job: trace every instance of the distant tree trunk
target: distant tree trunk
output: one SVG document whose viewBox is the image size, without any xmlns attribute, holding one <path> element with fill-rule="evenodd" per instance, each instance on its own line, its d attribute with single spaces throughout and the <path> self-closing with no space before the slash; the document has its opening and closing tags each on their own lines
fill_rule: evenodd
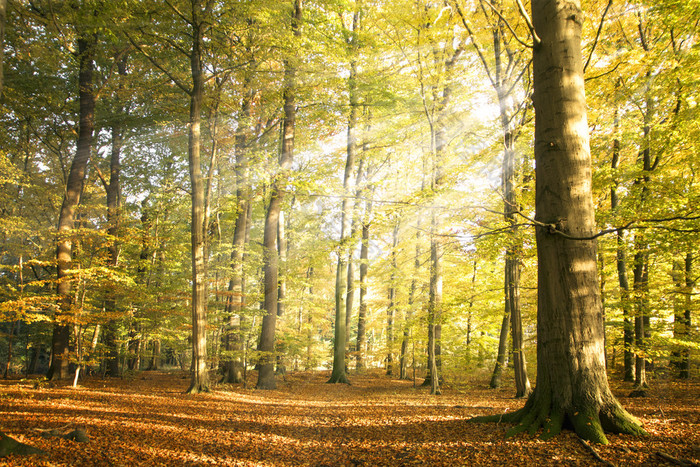
<svg viewBox="0 0 700 467">
<path fill-rule="evenodd" d="M 95 103 L 95 96 L 93 87 L 94 57 L 97 39 L 95 35 L 81 34 L 78 39 L 79 83 L 79 126 L 75 157 L 72 161 L 58 223 L 57 268 L 58 283 L 57 288 L 59 307 L 55 317 L 52 341 L 52 360 L 47 376 L 51 380 L 68 378 L 71 309 L 72 305 L 71 282 L 69 271 L 72 267 L 73 255 L 71 234 L 75 221 L 75 210 L 79 203 L 83 188 L 87 164 L 91 153 L 93 142 Z"/>
<path fill-rule="evenodd" d="M 314 332 L 312 325 L 313 321 L 311 312 L 308 313 L 307 320 L 307 326 L 308 326 L 306 339 L 307 337 L 306 361 L 305 368 L 307 371 L 311 369 L 312 365 L 312 346 L 313 342 Z M 313 297 L 313 288 L 314 268 L 310 266 L 307 270 L 306 277 L 308 285 L 308 294 L 309 298 Z"/>
<path fill-rule="evenodd" d="M 502 375 L 506 364 L 506 360 L 508 343 L 508 336 L 510 329 L 510 324 L 511 316 L 510 309 L 505 309 L 499 336 L 499 342 L 496 363 L 492 375 L 490 383 L 490 388 L 500 388 L 501 386 Z"/>
<path fill-rule="evenodd" d="M 277 240 L 278 252 L 281 269 L 280 276 L 278 282 L 278 299 L 277 314 L 279 318 L 284 314 L 285 308 L 286 288 L 285 267 L 288 247 L 285 229 L 286 218 L 284 211 L 280 211 L 278 226 Z"/>
<path fill-rule="evenodd" d="M 633 286 L 635 297 L 635 342 L 636 346 L 635 365 L 635 388 L 642 389 L 648 387 L 646 375 L 646 367 L 648 355 L 647 348 L 650 331 L 649 326 L 650 322 L 648 296 L 649 262 L 649 253 L 646 239 L 640 231 L 635 236 L 635 248 Z M 641 185 L 641 191 L 639 203 L 642 208 L 648 203 L 650 175 L 656 165 L 652 162 L 650 142 L 651 126 L 654 104 L 650 94 L 648 92 L 644 116 L 643 139 L 643 146 L 639 156 L 642 168 L 642 174 L 635 181 L 635 185 Z M 647 71 L 647 80 L 651 82 L 651 73 Z"/>
<path fill-rule="evenodd" d="M 231 354 L 243 351 L 243 321 L 242 310 L 245 300 L 244 279 L 244 262 L 247 234 L 251 219 L 251 191 L 249 186 L 248 173 L 249 160 L 248 151 L 249 129 L 251 124 L 252 108 L 252 103 L 256 93 L 251 87 L 253 76 L 252 71 L 245 76 L 243 83 L 243 97 L 241 107 L 241 116 L 239 120 L 235 140 L 236 165 L 235 169 L 236 181 L 237 212 L 232 243 L 231 262 L 232 274 L 228 288 L 229 295 L 226 304 L 226 309 L 228 320 L 225 336 L 225 349 L 229 354 L 224 364 L 225 370 L 224 381 L 230 383 L 239 383 L 243 381 L 243 357 Z M 254 69 L 256 64 L 251 64 L 250 69 Z"/>
<path fill-rule="evenodd" d="M 442 249 L 438 239 L 435 236 L 438 224 L 437 215 L 433 209 L 432 222 L 431 220 L 430 271 L 428 315 L 428 375 L 431 387 L 431 394 L 437 395 L 441 394 L 440 385 L 440 378 L 438 364 L 439 355 L 438 350 L 440 339 L 440 328 L 442 297 L 442 268 L 441 261 Z"/>
<path fill-rule="evenodd" d="M 409 291 L 408 308 L 405 321 L 401 348 L 400 365 L 400 379 L 410 379 L 407 372 L 408 362 L 408 351 L 409 341 L 416 299 L 417 287 L 417 278 L 420 268 L 421 263 L 420 258 L 421 251 L 420 247 L 421 231 L 421 222 L 418 218 L 416 228 L 416 240 L 413 274 Z"/>
<path fill-rule="evenodd" d="M 191 393 L 209 392 L 209 376 L 207 360 L 207 267 L 206 246 L 207 240 L 206 231 L 208 227 L 205 222 L 205 194 L 201 163 L 201 112 L 204 93 L 204 81 L 202 57 L 202 47 L 204 31 L 204 19 L 200 17 L 202 13 L 202 5 L 200 0 L 192 0 L 192 48 L 190 56 L 190 67 L 192 82 L 190 97 L 190 110 L 188 130 L 188 148 L 191 191 L 191 226 L 192 278 L 192 370 L 190 386 L 186 392 Z"/>
<path fill-rule="evenodd" d="M 634 381 L 634 355 L 632 350 L 634 343 L 634 329 L 631 322 L 630 291 L 627 268 L 627 258 L 623 231 L 617 231 L 617 242 L 616 261 L 620 291 L 620 298 L 623 315 L 623 339 L 624 381 Z M 613 142 L 613 150 L 611 167 L 614 173 L 618 170 L 619 166 L 620 148 L 620 143 L 616 136 Z M 611 190 L 611 211 L 615 214 L 619 205 L 619 197 L 617 191 L 618 181 L 615 175 L 614 180 Z M 619 119 L 617 109 L 615 115 L 615 132 L 619 127 Z"/>
<path fill-rule="evenodd" d="M 693 265 L 694 257 L 692 252 L 687 252 L 685 259 L 685 288 L 684 293 L 685 303 L 683 316 L 681 321 L 682 325 L 679 328 L 678 339 L 688 339 L 692 328 L 691 325 L 692 296 L 696 281 L 693 271 Z M 690 376 L 690 349 L 687 345 L 680 351 L 679 372 L 680 379 L 688 379 Z"/>
<path fill-rule="evenodd" d="M 271 189 L 271 197 L 265 218 L 263 246 L 264 256 L 264 302 L 265 314 L 263 318 L 261 334 L 258 349 L 261 353 L 261 359 L 259 363 L 258 381 L 256 385 L 257 389 L 275 389 L 276 385 L 274 368 L 275 364 L 274 354 L 275 348 L 275 331 L 278 306 L 278 268 L 277 241 L 279 217 L 285 192 L 287 173 L 292 167 L 295 132 L 296 108 L 296 79 L 297 67 L 293 59 L 289 58 L 285 60 L 285 71 L 283 97 L 284 101 L 284 117 L 282 133 L 282 147 L 280 161 L 280 173 L 273 182 Z M 301 25 L 303 6 L 303 0 L 294 0 L 291 25 L 292 33 L 297 38 L 301 36 Z"/>
<path fill-rule="evenodd" d="M 535 113 L 536 207 L 538 264 L 537 383 L 523 410 L 490 419 L 520 423 L 507 434 L 525 431 L 536 432 L 540 427 L 544 428 L 543 438 L 548 438 L 560 432 L 566 419 L 580 438 L 594 442 L 607 443 L 604 431 L 638 434 L 644 433 L 638 422 L 621 407 L 609 389 L 606 373 L 603 344 L 604 336 L 600 295 L 596 264 L 596 242 L 592 237 L 597 231 L 592 193 L 591 170 L 581 47 L 581 33 L 583 18 L 579 0 L 536 0 L 532 2 L 533 28 L 538 36 L 533 50 L 534 103 Z"/>
<path fill-rule="evenodd" d="M 357 372 L 365 370 L 364 355 L 366 340 L 367 299 L 367 288 L 369 241 L 371 210 L 372 212 L 372 203 L 369 199 L 365 204 L 365 210 L 363 216 L 362 225 L 360 259 L 360 275 L 358 321 L 356 348 L 357 355 L 356 368 Z"/>
<path fill-rule="evenodd" d="M 391 269 L 389 291 L 389 305 L 387 309 L 387 323 L 386 336 L 387 340 L 386 375 L 393 375 L 394 351 L 393 353 L 394 341 L 394 326 L 397 304 L 397 274 L 398 270 L 397 257 L 397 252 L 399 237 L 400 220 L 396 218 L 392 236 L 391 265 Z"/>
<path fill-rule="evenodd" d="M 123 128 L 121 108 L 118 115 L 113 120 L 111 131 L 112 140 L 110 162 L 110 174 L 109 183 L 106 184 L 108 233 L 112 240 L 108 248 L 108 265 L 116 269 L 119 257 L 119 245 L 117 239 L 119 234 L 121 201 L 121 186 L 120 182 L 121 162 L 120 158 L 123 141 Z M 115 290 L 109 290 L 104 303 L 105 313 L 108 317 L 104 330 L 104 342 L 107 353 L 105 360 L 105 376 L 119 376 L 119 358 L 117 346 L 117 339 L 118 323 L 115 316 L 117 312 Z M 120 58 L 116 58 L 118 71 L 121 76 L 125 76 L 127 72 L 126 63 L 126 55 Z M 121 90 L 124 85 L 118 86 Z"/>
</svg>

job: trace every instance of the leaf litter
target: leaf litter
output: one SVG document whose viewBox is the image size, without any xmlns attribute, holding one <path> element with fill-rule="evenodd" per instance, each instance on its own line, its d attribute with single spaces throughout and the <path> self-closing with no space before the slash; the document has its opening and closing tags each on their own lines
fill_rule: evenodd
<svg viewBox="0 0 700 467">
<path fill-rule="evenodd" d="M 30 379 L 0 381 L 0 432 L 47 452 L 42 456 L 9 456 L 0 460 L 0 466 L 147 466 L 172 465 L 263 466 L 322 466 L 499 465 L 520 466 L 547 465 L 697 465 L 700 460 L 700 384 L 696 382 L 655 381 L 647 398 L 626 398 L 629 388 L 621 384 L 612 388 L 626 409 L 641 419 L 650 436 L 642 438 L 609 434 L 609 446 L 592 445 L 594 453 L 569 431 L 547 442 L 525 434 L 506 439 L 507 424 L 468 424 L 469 417 L 517 410 L 525 402 L 513 398 L 512 388 L 492 390 L 476 379 L 463 385 L 444 388 L 442 396 L 430 396 L 425 388 L 414 388 L 412 382 L 395 380 L 377 371 L 351 377 L 352 385 L 328 385 L 326 372 L 300 372 L 287 375 L 275 391 L 263 391 L 236 385 L 218 385 L 210 394 L 184 395 L 189 379 L 181 372 L 142 372 L 132 379 L 85 378 L 77 389 L 66 384 L 38 384 Z M 86 433 L 90 441 L 79 443 L 60 437 L 44 437 L 41 433 L 57 429 L 81 429 Z"/>
</svg>

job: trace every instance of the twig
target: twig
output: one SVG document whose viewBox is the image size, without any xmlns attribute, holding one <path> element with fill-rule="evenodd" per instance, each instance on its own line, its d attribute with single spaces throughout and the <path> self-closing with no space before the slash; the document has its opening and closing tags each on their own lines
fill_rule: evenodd
<svg viewBox="0 0 700 467">
<path fill-rule="evenodd" d="M 583 446 L 586 447 L 597 460 L 606 465 L 611 467 L 615 467 L 615 465 L 608 461 L 602 458 L 598 453 L 587 441 L 582 438 L 578 437 L 578 439 Z"/>
</svg>

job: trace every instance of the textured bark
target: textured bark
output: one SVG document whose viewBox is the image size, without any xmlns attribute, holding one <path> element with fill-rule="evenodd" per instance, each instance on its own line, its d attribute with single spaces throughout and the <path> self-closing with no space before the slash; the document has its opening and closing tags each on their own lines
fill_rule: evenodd
<svg viewBox="0 0 700 467">
<path fill-rule="evenodd" d="M 581 28 L 583 17 L 579 0 L 533 0 L 532 5 L 534 28 L 541 41 L 536 44 L 533 52 L 535 127 L 537 251 L 538 257 L 537 385 L 523 409 L 503 416 L 503 420 L 519 423 L 508 434 L 529 431 L 534 434 L 540 427 L 544 428 L 543 438 L 558 434 L 567 420 L 582 439 L 606 444 L 604 431 L 643 434 L 638 421 L 624 411 L 609 389 L 606 372 L 603 345 L 604 335 L 600 294 L 596 265 L 596 242 L 590 239 L 596 232 L 591 176 L 591 171 L 581 49 Z"/>
<path fill-rule="evenodd" d="M 284 118 L 282 132 L 282 147 L 280 161 L 280 170 L 271 187 L 271 197 L 266 214 L 263 238 L 264 264 L 264 304 L 265 314 L 263 318 L 262 327 L 258 350 L 261 354 L 256 387 L 260 389 L 275 389 L 276 385 L 274 368 L 275 332 L 278 307 L 278 271 L 279 265 L 276 242 L 278 233 L 279 216 L 285 191 L 287 175 L 292 166 L 294 146 L 296 113 L 296 80 L 297 68 L 292 59 L 286 59 L 283 96 L 284 102 Z M 292 33 L 297 38 L 301 36 L 301 25 L 303 6 L 302 0 L 293 0 L 294 8 L 292 13 L 291 24 Z"/>
<path fill-rule="evenodd" d="M 47 375 L 50 380 L 68 378 L 70 331 L 73 301 L 71 291 L 71 278 L 68 270 L 72 268 L 73 254 L 73 245 L 70 232 L 75 226 L 75 211 L 79 203 L 83 188 L 87 165 L 92 150 L 94 126 L 95 101 L 93 77 L 94 71 L 94 51 L 96 44 L 96 35 L 84 34 L 78 38 L 79 85 L 79 125 L 76 151 L 67 180 L 65 193 L 58 220 L 57 271 L 58 282 L 57 289 L 59 308 L 54 319 L 54 326 L 52 340 L 52 357 L 51 366 Z"/>
</svg>

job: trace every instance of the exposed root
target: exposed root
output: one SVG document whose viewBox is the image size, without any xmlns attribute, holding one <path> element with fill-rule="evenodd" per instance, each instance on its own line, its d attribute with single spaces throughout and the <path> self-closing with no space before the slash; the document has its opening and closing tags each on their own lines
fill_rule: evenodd
<svg viewBox="0 0 700 467">
<path fill-rule="evenodd" d="M 508 414 L 474 417 L 468 421 L 479 423 L 501 422 L 514 423 L 516 424 L 506 432 L 506 437 L 511 437 L 520 433 L 527 432 L 533 437 L 542 428 L 541 439 L 546 440 L 560 434 L 565 422 L 568 421 L 578 436 L 584 440 L 600 444 L 608 444 L 605 432 L 629 434 L 639 436 L 647 435 L 639 421 L 628 413 L 618 403 L 613 403 L 599 410 L 594 408 L 586 409 L 579 409 L 566 411 L 552 405 L 550 397 L 538 398 L 530 397 L 523 408 L 515 412 Z"/>
<path fill-rule="evenodd" d="M 330 378 L 327 382 L 327 384 L 344 384 L 351 385 L 350 381 L 348 380 L 347 376 L 344 372 L 338 375 L 334 375 L 332 374 Z"/>
</svg>

